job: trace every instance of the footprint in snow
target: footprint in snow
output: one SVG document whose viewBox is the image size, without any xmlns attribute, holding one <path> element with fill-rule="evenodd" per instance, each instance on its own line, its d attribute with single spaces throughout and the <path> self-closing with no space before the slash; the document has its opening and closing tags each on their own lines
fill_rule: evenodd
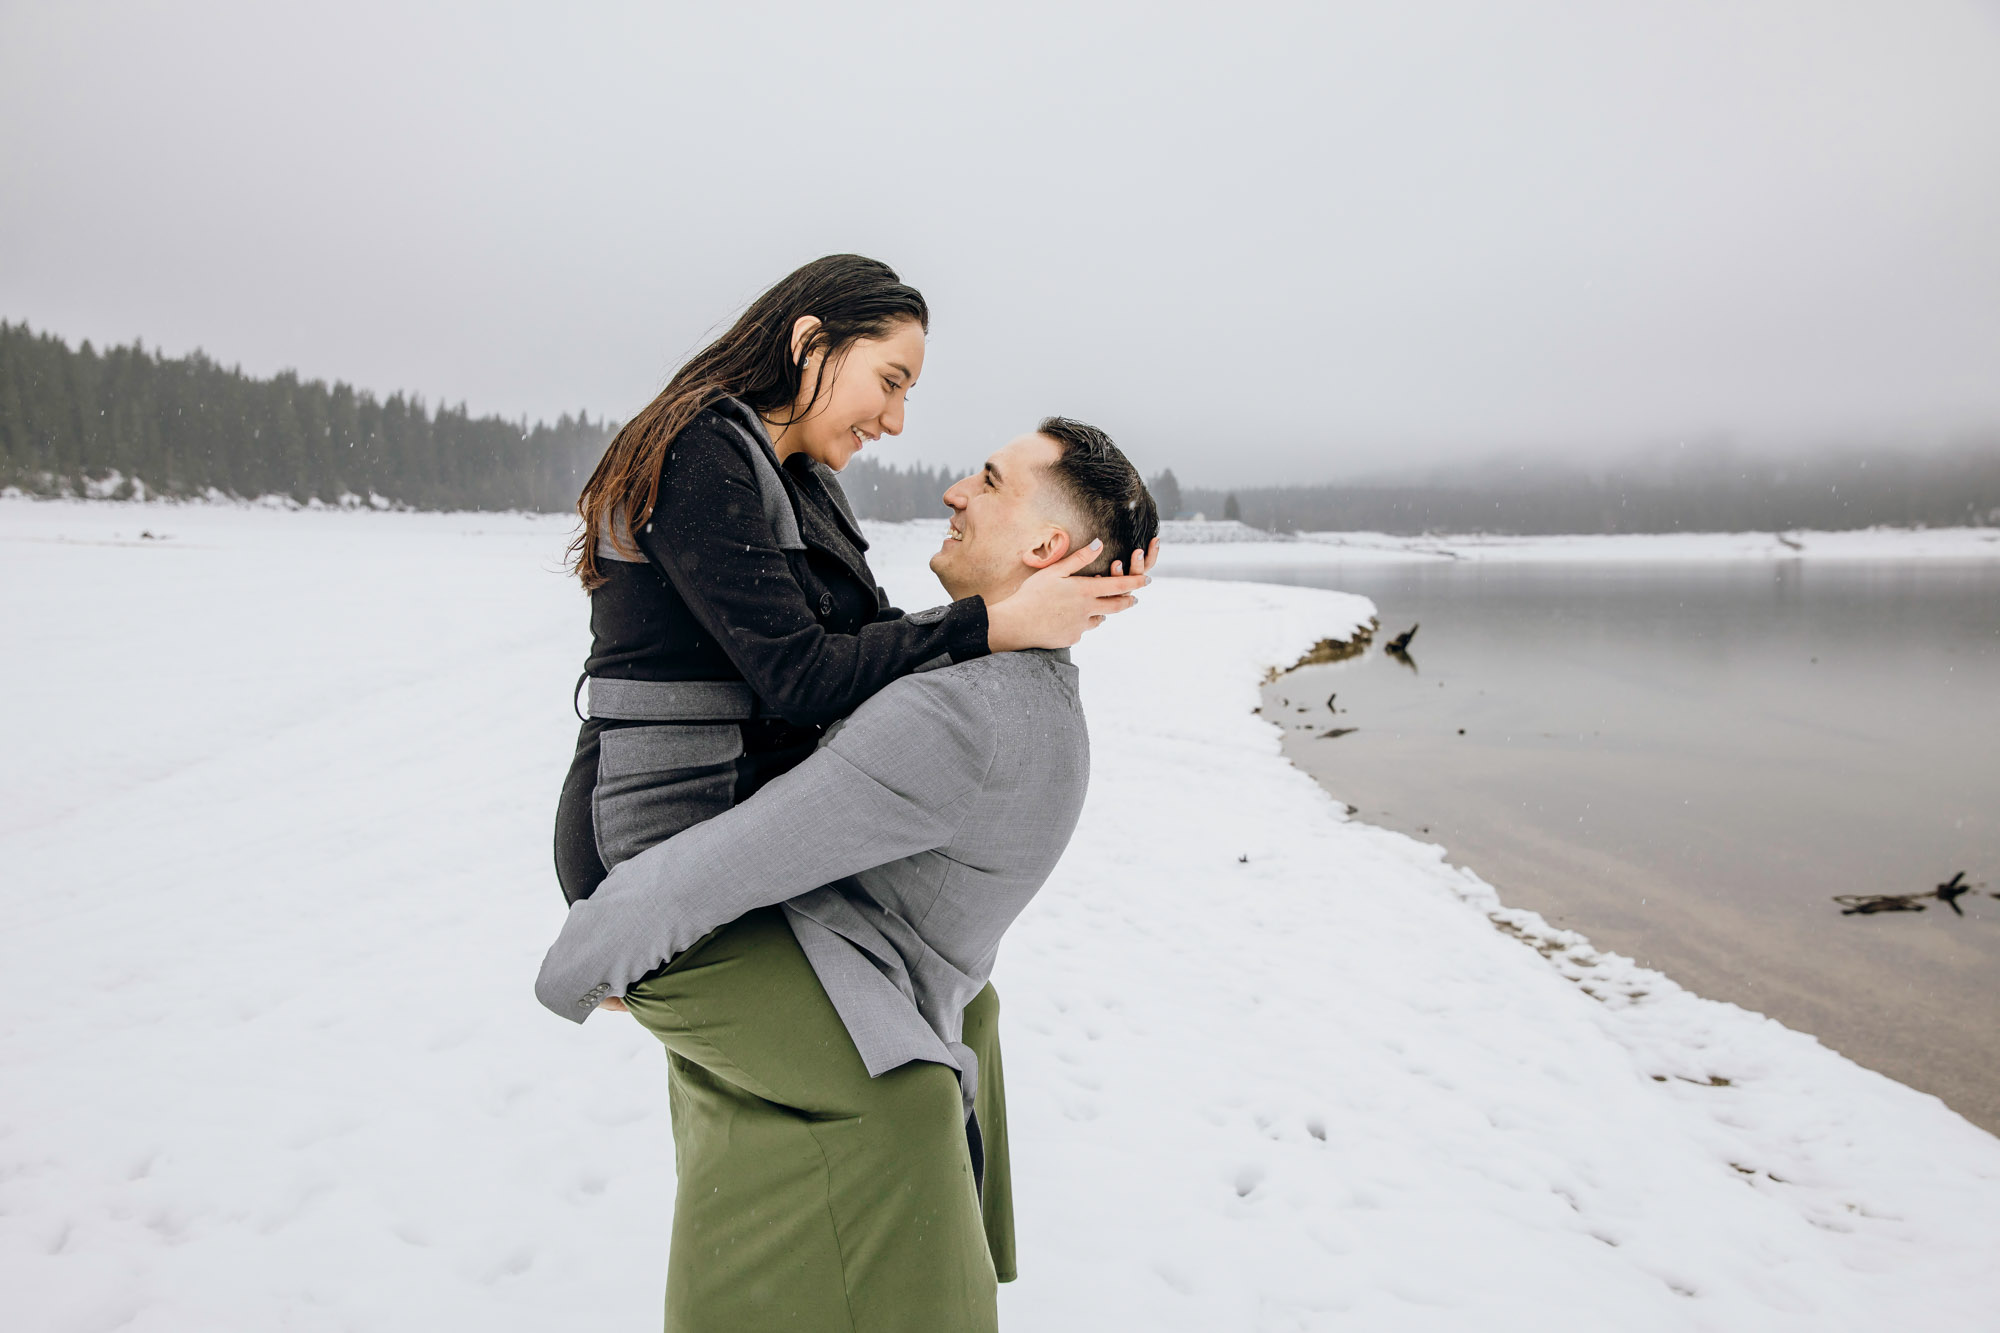
<svg viewBox="0 0 2000 1333">
<path fill-rule="evenodd" d="M 1325 1252 L 1336 1255 L 1350 1253 L 1356 1246 L 1351 1232 L 1344 1228 L 1337 1228 L 1325 1223 L 1316 1222 L 1307 1224 L 1305 1230 L 1309 1238 Z"/>
<path fill-rule="evenodd" d="M 473 1026 L 460 1026 L 441 1031 L 431 1037 L 426 1046 L 427 1053 L 438 1054 L 457 1048 L 474 1038 L 476 1030 Z"/>
<path fill-rule="evenodd" d="M 1095 1101 L 1087 1098 L 1070 1097 L 1061 1099 L 1059 1104 L 1063 1115 L 1069 1120 L 1077 1122 L 1090 1122 L 1098 1118 L 1099 1111 Z"/>
<path fill-rule="evenodd" d="M 1102 1090 L 1102 1081 L 1097 1075 L 1084 1068 L 1073 1068 L 1065 1071 L 1066 1078 L 1071 1084 L 1090 1092 L 1098 1092 Z"/>
<path fill-rule="evenodd" d="M 176 1244 L 187 1238 L 189 1227 L 184 1219 L 170 1211 L 162 1210 L 146 1219 L 145 1225 L 168 1244 Z"/>
<path fill-rule="evenodd" d="M 647 1119 L 651 1112 L 651 1107 L 643 1101 L 621 1106 L 607 1106 L 594 1109 L 586 1113 L 593 1122 L 605 1128 L 618 1128 Z"/>
<path fill-rule="evenodd" d="M 521 1247 L 509 1253 L 484 1275 L 484 1281 L 490 1284 L 525 1273 L 533 1264 L 535 1255 L 533 1250 L 526 1247 Z"/>
</svg>

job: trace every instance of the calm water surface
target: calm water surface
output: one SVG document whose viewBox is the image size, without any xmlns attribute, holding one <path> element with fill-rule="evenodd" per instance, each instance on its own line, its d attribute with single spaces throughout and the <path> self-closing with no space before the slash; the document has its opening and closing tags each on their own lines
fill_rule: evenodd
<svg viewBox="0 0 2000 1333">
<path fill-rule="evenodd" d="M 1265 714 L 1287 725 L 1286 753 L 1369 820 L 1440 843 L 1517 905 L 1535 910 L 1704 994 L 1765 1012 L 1869 1066 L 1938 1096 L 1975 1122 L 2000 1133 L 2000 847 L 2000 566 L 1905 562 L 1858 564 L 1754 562 L 1668 566 L 1413 564 L 1219 571 L 1213 576 L 1354 590 L 1375 600 L 1383 622 L 1375 650 L 1352 662 L 1300 669 L 1267 688 Z M 1963 918 L 1933 900 L 1924 912 L 1844 918 L 1833 894 L 1925 892 L 1962 869 L 1978 890 L 1960 899 Z M 1418 622 L 1407 668 L 1380 651 L 1381 642 Z M 1175 574 L 1202 576 L 1198 551 L 1175 553 Z"/>
</svg>

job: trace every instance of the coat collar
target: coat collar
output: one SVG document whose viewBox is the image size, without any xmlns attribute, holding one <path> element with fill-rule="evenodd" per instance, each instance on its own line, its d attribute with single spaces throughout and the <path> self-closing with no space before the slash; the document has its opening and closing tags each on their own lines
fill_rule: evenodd
<svg viewBox="0 0 2000 1333">
<path fill-rule="evenodd" d="M 716 410 L 725 413 L 747 430 L 781 478 L 798 522 L 803 541 L 840 561 L 872 594 L 877 585 L 862 553 L 869 547 L 833 471 L 816 461 L 797 456 L 783 463 L 778 462 L 762 417 L 740 400 L 729 396 L 715 404 Z"/>
<path fill-rule="evenodd" d="M 817 462 L 802 464 L 796 458 L 782 470 L 802 501 L 799 506 L 802 533 L 805 541 L 840 560 L 872 592 L 876 585 L 863 553 L 869 546 L 849 508 L 833 472 Z"/>
<path fill-rule="evenodd" d="M 863 532 L 834 470 L 815 460 L 809 464 L 810 473 L 824 491 L 843 530 L 859 550 L 866 551 L 870 545 Z"/>
</svg>

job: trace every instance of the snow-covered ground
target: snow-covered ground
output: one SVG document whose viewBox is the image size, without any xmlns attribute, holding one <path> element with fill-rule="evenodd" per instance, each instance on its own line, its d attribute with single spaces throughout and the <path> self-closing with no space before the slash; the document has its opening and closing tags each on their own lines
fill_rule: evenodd
<svg viewBox="0 0 2000 1333">
<path fill-rule="evenodd" d="M 1236 520 L 1164 520 L 1161 533 L 1163 542 L 1182 548 L 1192 545 L 1251 543 L 1269 544 L 1274 541 L 1289 541 L 1294 539 L 1262 529 L 1255 528 Z"/>
<path fill-rule="evenodd" d="M 1205 571 L 1221 567 L 1320 566 L 1374 562 L 1695 562 L 1761 560 L 1867 560 L 1896 559 L 2000 560 L 2000 528 L 1913 529 L 1878 528 L 1836 532 L 1815 531 L 1543 536 L 1460 535 L 1403 536 L 1363 532 L 1309 532 L 1286 538 L 1233 523 L 1175 522 L 1167 530 Z"/>
<path fill-rule="evenodd" d="M 673 1184 L 663 1061 L 649 1038 L 611 1014 L 575 1030 L 537 1007 L 529 983 L 562 911 L 549 864 L 550 816 L 574 731 L 568 696 L 584 648 L 585 602 L 556 570 L 566 524 L 538 518 L 37 503 L 0 500 L 0 677 L 7 691 L 0 859 L 0 1328 L 31 1330 L 635 1329 L 655 1326 Z M 1068 858 L 1005 944 L 1000 962 L 1024 1278 L 1002 1292 L 1006 1325 L 1021 1330 L 1992 1330 L 2000 1294 L 2000 1143 L 1941 1106 L 1761 1017 L 1704 999 L 1515 911 L 1434 848 L 1354 821 L 1280 757 L 1276 730 L 1252 715 L 1261 671 L 1369 617 L 1365 600 L 1320 591 L 1166 578 L 1080 649 L 1096 756 L 1091 800 Z M 926 603 L 932 524 L 878 528 L 878 571 L 907 606 Z"/>
</svg>

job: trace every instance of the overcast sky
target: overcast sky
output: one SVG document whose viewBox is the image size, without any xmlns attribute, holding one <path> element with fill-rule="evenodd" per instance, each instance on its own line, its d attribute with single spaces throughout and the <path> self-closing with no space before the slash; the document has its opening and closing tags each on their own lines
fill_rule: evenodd
<svg viewBox="0 0 2000 1333">
<path fill-rule="evenodd" d="M 965 462 L 1052 410 L 1103 424 L 1143 466 L 1214 484 L 1317 480 L 1517 447 L 1618 450 L 1700 433 L 1763 442 L 1880 433 L 1916 438 L 2000 419 L 2000 0 L 1563 0 L 1559 3 L 1055 4 L 374 5 L 6 3 L 0 5 L 0 316 L 67 335 L 207 352 L 258 374 L 285 368 L 510 415 L 631 414 L 760 288 L 815 255 L 851 249 L 887 260 L 932 301 L 931 351 L 904 436 L 877 457 Z"/>
</svg>

